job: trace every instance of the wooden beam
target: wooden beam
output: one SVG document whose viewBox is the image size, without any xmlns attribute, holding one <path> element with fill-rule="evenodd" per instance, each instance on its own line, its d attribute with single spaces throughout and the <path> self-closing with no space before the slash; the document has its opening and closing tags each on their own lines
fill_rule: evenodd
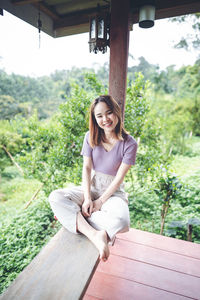
<svg viewBox="0 0 200 300">
<path fill-rule="evenodd" d="M 52 18 L 53 21 L 60 19 L 59 18 L 58 14 L 55 11 L 55 10 L 50 7 L 46 5 L 44 5 L 40 3 L 34 3 L 36 4 L 32 4 L 38 9 L 51 18 Z"/>
<path fill-rule="evenodd" d="M 1 8 L 4 9 L 22 20 L 32 25 L 37 28 L 38 14 L 38 8 L 34 6 L 37 4 L 27 4 L 22 6 L 14 5 L 13 4 L 10 0 L 1 0 Z M 55 33 L 53 29 L 53 20 L 47 15 L 41 11 L 42 29 L 42 31 L 48 34 L 53 37 L 55 37 Z"/>
<path fill-rule="evenodd" d="M 89 23 L 85 24 L 84 24 L 72 26 L 68 26 L 63 28 L 61 27 L 62 28 L 57 28 L 55 31 L 55 38 L 66 36 L 75 35 L 75 34 L 88 33 L 89 29 Z M 88 35 L 88 41 L 89 39 L 89 33 Z M 88 47 L 88 51 L 89 53 L 89 49 Z"/>
<path fill-rule="evenodd" d="M 86 10 L 78 11 L 71 13 L 63 15 L 55 22 L 54 23 L 54 27 L 55 29 L 70 26 L 79 25 L 87 23 L 89 23 L 89 17 L 94 14 L 98 12 L 97 6 L 93 8 L 87 9 Z M 107 12 L 109 11 L 109 7 L 107 6 L 102 6 L 101 8 L 101 12 Z"/>
<path fill-rule="evenodd" d="M 66 36 L 76 34 L 89 32 L 89 16 L 95 14 L 93 13 L 97 13 L 97 7 L 81 11 L 74 12 L 63 16 L 60 18 L 54 21 L 54 25 L 55 35 L 57 37 Z M 108 6 L 103 6 L 102 8 L 101 6 L 101 11 L 106 12 L 110 11 Z"/>
<path fill-rule="evenodd" d="M 40 2 L 43 0 L 12 0 L 12 3 L 15 5 L 22 5 L 34 3 Z"/>
<path fill-rule="evenodd" d="M 88 9 L 92 9 L 92 8 L 97 10 L 97 8 L 98 4 L 99 4 L 101 8 L 106 5 L 106 2 L 102 0 L 86 0 L 82 1 L 78 0 L 72 0 L 68 2 L 64 2 L 56 5 L 56 10 L 60 15 L 67 14 L 74 12 L 83 11 Z"/>
<path fill-rule="evenodd" d="M 110 61 L 109 84 L 109 94 L 114 97 L 116 101 L 120 104 L 122 111 L 122 118 L 124 118 L 124 111 L 126 94 L 127 72 L 128 57 L 129 41 L 129 21 L 130 1 L 128 0 L 120 1 L 122 0 L 111 0 L 111 17 L 110 40 Z"/>
<path fill-rule="evenodd" d="M 180 16 L 182 15 L 195 13 L 200 11 L 200 1 L 198 0 L 192 0 L 189 2 L 188 0 L 182 1 L 176 0 L 169 2 L 164 2 L 161 0 L 156 2 L 156 8 L 155 19 L 160 19 L 173 17 Z M 131 7 L 131 23 L 134 24 L 138 23 L 139 19 L 139 8 L 138 3 L 134 3 L 134 6 Z"/>
</svg>

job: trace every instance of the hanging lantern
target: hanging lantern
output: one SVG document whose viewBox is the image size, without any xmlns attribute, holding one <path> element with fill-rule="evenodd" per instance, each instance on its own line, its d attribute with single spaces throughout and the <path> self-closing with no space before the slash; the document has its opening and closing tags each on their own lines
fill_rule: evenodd
<svg viewBox="0 0 200 300">
<path fill-rule="evenodd" d="M 107 51 L 107 46 L 109 46 L 109 16 L 108 14 L 100 13 L 95 15 L 90 18 L 90 23 L 89 42 L 89 48 L 90 52 L 98 53 L 96 52 L 101 51 L 104 53 Z"/>
<path fill-rule="evenodd" d="M 154 26 L 155 14 L 155 5 L 152 4 L 154 3 L 153 1 L 149 1 L 150 4 L 144 5 L 140 7 L 139 12 L 139 27 L 144 28 L 149 28 Z"/>
</svg>

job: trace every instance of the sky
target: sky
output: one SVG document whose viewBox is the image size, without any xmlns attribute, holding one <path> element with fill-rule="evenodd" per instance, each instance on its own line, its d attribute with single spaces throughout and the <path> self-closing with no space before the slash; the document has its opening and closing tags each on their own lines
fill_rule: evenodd
<svg viewBox="0 0 200 300">
<path fill-rule="evenodd" d="M 90 67 L 97 68 L 105 63 L 109 63 L 109 48 L 107 54 L 97 53 L 99 54 L 89 53 L 88 41 L 89 35 L 88 33 L 59 38 L 53 38 L 42 32 L 41 35 L 41 44 L 39 48 L 39 37 L 38 30 L 27 23 L 4 11 L 4 16 L 0 16 L 0 69 L 5 70 L 8 74 L 13 73 L 28 76 L 36 77 L 50 74 L 58 70 L 65 70 L 73 67 Z M 175 24 L 166 19 L 161 20 L 156 20 L 154 27 L 147 29 L 139 28 L 138 24 L 134 24 L 133 29 L 130 33 L 129 53 L 134 57 L 129 57 L 128 66 L 138 65 L 138 58 L 142 56 L 150 63 L 159 65 L 161 69 L 165 69 L 168 65 L 174 65 L 178 68 L 184 65 L 193 64 L 197 58 L 198 52 L 187 52 L 183 50 L 173 48 L 174 43 L 179 41 L 180 37 L 190 32 L 191 24 Z"/>
</svg>

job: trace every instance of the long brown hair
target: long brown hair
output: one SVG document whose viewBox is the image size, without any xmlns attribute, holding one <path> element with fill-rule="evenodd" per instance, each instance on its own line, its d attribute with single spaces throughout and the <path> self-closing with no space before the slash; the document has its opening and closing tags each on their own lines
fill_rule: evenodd
<svg viewBox="0 0 200 300">
<path fill-rule="evenodd" d="M 114 98 L 109 95 L 101 95 L 93 101 L 90 107 L 89 123 L 89 127 L 90 135 L 89 142 L 91 147 L 97 146 L 101 144 L 101 142 L 106 142 L 106 138 L 104 132 L 104 130 L 98 126 L 94 113 L 94 110 L 97 104 L 101 102 L 104 102 L 109 108 L 117 117 L 118 118 L 118 122 L 115 128 L 115 133 L 118 139 L 121 140 L 126 139 L 128 132 L 124 129 L 122 121 L 121 112 L 120 106 L 118 104 L 115 100 Z"/>
</svg>

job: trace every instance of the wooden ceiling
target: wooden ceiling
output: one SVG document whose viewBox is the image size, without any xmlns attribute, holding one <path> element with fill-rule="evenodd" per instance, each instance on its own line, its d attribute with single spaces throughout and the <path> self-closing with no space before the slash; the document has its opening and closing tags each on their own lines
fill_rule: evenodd
<svg viewBox="0 0 200 300">
<path fill-rule="evenodd" d="M 89 31 L 89 17 L 97 11 L 98 4 L 102 10 L 109 12 L 110 10 L 110 4 L 111 0 L 0 0 L 0 8 L 5 10 L 36 27 L 37 27 L 39 8 L 41 12 L 42 30 L 53 37 L 58 37 L 70 35 L 87 32 Z M 167 18 L 191 13 L 200 12 L 200 0 L 154 0 L 156 11 L 156 19 Z M 130 25 L 138 23 L 138 17 L 139 7 L 147 3 L 149 0 L 130 0 L 131 4 L 130 15 Z M 123 6 L 123 0 L 122 1 Z"/>
</svg>

